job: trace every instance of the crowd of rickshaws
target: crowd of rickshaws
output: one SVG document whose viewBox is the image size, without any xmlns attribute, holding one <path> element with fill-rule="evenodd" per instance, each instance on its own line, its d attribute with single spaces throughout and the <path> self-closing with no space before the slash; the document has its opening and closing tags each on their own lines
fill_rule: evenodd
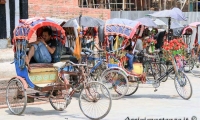
<svg viewBox="0 0 200 120">
<path fill-rule="evenodd" d="M 50 19 L 37 17 L 19 21 L 19 25 L 15 29 L 13 33 L 14 55 L 14 60 L 17 76 L 9 80 L 6 92 L 6 101 L 9 108 L 12 113 L 18 115 L 23 113 L 27 104 L 32 102 L 36 99 L 48 98 L 50 103 L 55 110 L 62 111 L 69 105 L 74 93 L 80 93 L 79 104 L 81 110 L 85 116 L 91 119 L 102 119 L 109 113 L 113 99 L 119 99 L 125 96 L 130 96 L 136 92 L 140 84 L 152 84 L 156 91 L 158 87 L 170 77 L 174 80 L 175 87 L 179 95 L 184 99 L 188 100 L 192 95 L 192 86 L 189 79 L 185 73 L 190 72 L 197 75 L 193 70 L 194 67 L 198 67 L 198 44 L 197 39 L 199 22 L 193 23 L 186 26 L 173 26 L 172 20 L 185 20 L 185 18 L 179 9 L 175 8 L 174 9 L 161 11 L 154 13 L 149 16 L 135 20 L 131 20 L 118 18 L 110 19 L 103 21 L 99 19 L 85 16 L 80 16 L 69 20 L 59 25 Z M 25 61 L 29 49 L 28 44 L 36 41 L 36 38 L 40 37 L 45 28 L 51 29 L 52 33 L 51 38 L 56 41 L 56 47 L 55 51 L 52 55 L 52 63 L 37 63 L 32 59 L 28 67 Z M 152 18 L 165 17 L 168 19 L 168 30 L 160 30 Z M 27 93 L 28 87 L 38 92 Z M 129 60 L 134 58 L 134 62 Z M 134 69 L 127 69 L 131 67 Z M 127 56 L 131 55 L 135 57 Z"/>
</svg>

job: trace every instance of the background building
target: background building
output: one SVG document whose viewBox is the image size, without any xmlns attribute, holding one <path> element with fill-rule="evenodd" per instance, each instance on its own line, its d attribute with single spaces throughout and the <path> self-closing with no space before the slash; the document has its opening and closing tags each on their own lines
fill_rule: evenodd
<svg viewBox="0 0 200 120">
<path fill-rule="evenodd" d="M 200 5 L 198 0 L 0 0 L 0 31 L 1 29 L 0 36 L 0 48 L 2 48 L 2 45 L 9 43 L 13 36 L 13 32 L 14 28 L 18 25 L 20 19 L 25 19 L 37 16 L 59 18 L 69 20 L 67 19 L 73 18 L 79 16 L 81 12 L 83 15 L 98 18 L 105 20 L 111 18 L 116 18 L 114 17 L 131 19 L 133 20 L 142 17 L 147 14 L 149 14 L 155 11 L 166 9 L 170 9 L 174 7 L 178 7 L 183 10 L 189 19 L 185 24 L 190 23 L 196 21 L 200 21 L 200 14 L 196 11 L 200 10 Z"/>
<path fill-rule="evenodd" d="M 79 5 L 80 7 L 95 8 L 102 8 L 109 9 L 113 11 L 118 11 L 122 10 L 127 11 L 140 11 L 151 10 L 156 11 L 160 10 L 169 9 L 174 7 L 178 7 L 184 11 L 184 12 L 191 11 L 197 11 L 200 6 L 199 2 L 200 0 L 79 0 Z"/>
<path fill-rule="evenodd" d="M 78 17 L 82 12 L 82 15 L 89 16 L 102 19 L 105 20 L 110 18 L 110 10 L 108 9 L 104 9 L 84 8 L 79 8 L 78 4 L 80 0 L 0 0 L 0 31 L 1 29 L 0 36 L 0 48 L 5 48 L 8 42 L 9 43 L 13 36 L 13 32 L 14 28 L 18 25 L 19 21 L 19 19 L 26 19 L 32 17 L 38 16 L 43 17 L 49 17 L 65 19 L 67 20 L 71 18 Z"/>
<path fill-rule="evenodd" d="M 1 29 L 0 36 L 0 48 L 5 48 L 7 43 L 9 42 L 13 35 L 13 30 L 19 22 L 19 19 L 24 19 L 28 18 L 28 0 L 0 0 L 0 31 Z"/>
</svg>

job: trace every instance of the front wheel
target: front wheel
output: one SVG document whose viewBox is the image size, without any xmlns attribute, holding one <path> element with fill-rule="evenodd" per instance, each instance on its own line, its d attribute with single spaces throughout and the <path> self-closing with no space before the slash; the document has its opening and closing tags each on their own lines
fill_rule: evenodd
<svg viewBox="0 0 200 120">
<path fill-rule="evenodd" d="M 112 101 L 111 96 L 108 89 L 102 83 L 94 81 L 87 83 L 83 90 L 81 92 L 79 99 L 79 105 L 81 110 L 84 115 L 90 119 L 93 119 L 98 120 L 104 118 L 109 112 L 111 108 Z"/>
<path fill-rule="evenodd" d="M 191 98 L 192 94 L 192 86 L 189 79 L 185 74 L 184 72 L 180 71 L 177 72 L 179 73 L 175 76 L 174 85 L 175 83 L 175 87 L 178 93 L 183 99 L 187 100 Z"/>
</svg>

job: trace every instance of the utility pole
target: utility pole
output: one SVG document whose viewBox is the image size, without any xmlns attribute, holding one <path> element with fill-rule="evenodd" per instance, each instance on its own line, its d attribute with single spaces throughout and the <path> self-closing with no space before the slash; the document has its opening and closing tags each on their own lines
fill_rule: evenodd
<svg viewBox="0 0 200 120">
<path fill-rule="evenodd" d="M 159 0 L 159 10 L 162 10 L 162 4 L 161 6 L 162 3 L 161 2 L 163 1 Z"/>
<path fill-rule="evenodd" d="M 168 1 L 164 0 L 164 8 L 166 11 L 166 2 Z"/>
<path fill-rule="evenodd" d="M 196 12 L 198 12 L 198 0 L 196 0 Z"/>
</svg>

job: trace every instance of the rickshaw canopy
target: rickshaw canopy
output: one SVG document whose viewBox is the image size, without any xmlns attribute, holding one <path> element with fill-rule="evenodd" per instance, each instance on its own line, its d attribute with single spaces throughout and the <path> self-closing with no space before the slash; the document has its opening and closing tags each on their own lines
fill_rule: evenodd
<svg viewBox="0 0 200 120">
<path fill-rule="evenodd" d="M 95 27 L 104 26 L 104 21 L 100 19 L 96 18 L 94 18 L 87 16 L 81 16 L 83 17 L 79 17 L 73 18 L 67 21 L 63 26 L 64 27 L 77 27 L 77 23 L 81 24 L 80 25 L 80 26 L 89 27 Z"/>
<path fill-rule="evenodd" d="M 118 35 L 128 38 L 128 39 L 133 37 L 136 32 L 137 28 L 142 24 L 138 21 L 134 21 L 126 19 L 114 18 L 115 19 L 110 19 L 106 21 L 105 26 L 105 27 L 104 31 L 105 35 Z"/>
<path fill-rule="evenodd" d="M 196 27 L 200 25 L 200 22 L 192 22 L 194 23 L 190 23 L 189 26 L 194 27 Z"/>
<path fill-rule="evenodd" d="M 62 44 L 66 43 L 65 42 L 65 32 L 63 28 L 62 27 L 51 20 L 45 18 L 37 17 L 33 17 L 35 18 L 23 19 L 19 20 L 19 25 L 14 29 L 13 34 L 14 34 L 13 38 L 13 42 L 14 42 L 18 39 L 24 39 L 30 42 L 34 42 L 35 41 L 30 41 L 30 39 L 33 34 L 33 33 L 37 32 L 37 36 L 40 36 L 41 35 L 42 27 L 51 27 L 53 34 L 52 36 L 55 37 L 59 37 L 59 40 L 62 40 Z"/>
<path fill-rule="evenodd" d="M 146 17 L 145 17 L 141 18 L 135 20 L 138 21 L 142 23 L 144 25 L 148 27 L 152 27 L 156 28 L 157 26 L 155 22 L 150 18 Z"/>
<path fill-rule="evenodd" d="M 190 26 L 186 26 L 183 30 L 182 33 L 182 35 L 192 35 L 193 31 L 191 27 Z"/>
<path fill-rule="evenodd" d="M 159 19 L 155 19 L 154 22 L 157 26 L 167 26 L 167 24 L 166 23 Z"/>
<path fill-rule="evenodd" d="M 163 18 L 170 18 L 181 21 L 186 21 L 187 19 L 184 15 L 182 11 L 178 8 L 174 8 L 170 10 L 163 10 L 158 12 L 152 13 L 154 14 L 148 14 L 151 16 L 156 17 L 160 18 L 158 17 Z"/>
</svg>

